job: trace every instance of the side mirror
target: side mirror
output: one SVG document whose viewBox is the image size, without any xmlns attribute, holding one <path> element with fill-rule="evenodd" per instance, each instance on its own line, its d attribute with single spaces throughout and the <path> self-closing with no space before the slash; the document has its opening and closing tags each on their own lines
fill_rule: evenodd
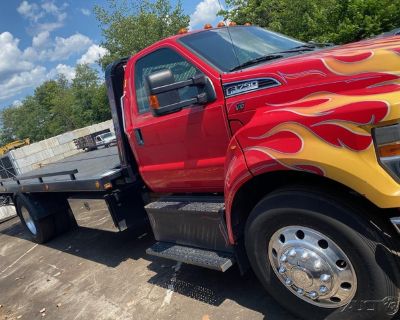
<svg viewBox="0 0 400 320">
<path fill-rule="evenodd" d="M 201 88 L 205 88 L 209 80 L 203 74 L 199 75 L 196 75 L 188 80 L 176 82 L 173 73 L 168 69 L 158 71 L 151 74 L 146 77 L 147 86 L 150 94 L 149 98 L 150 106 L 154 115 L 159 116 L 179 111 L 184 107 L 195 104 L 205 104 L 210 102 L 210 98 L 215 100 L 215 94 L 213 95 L 207 94 L 208 90 L 189 98 L 185 100 L 181 100 L 179 89 L 190 86 L 195 86 Z"/>
</svg>

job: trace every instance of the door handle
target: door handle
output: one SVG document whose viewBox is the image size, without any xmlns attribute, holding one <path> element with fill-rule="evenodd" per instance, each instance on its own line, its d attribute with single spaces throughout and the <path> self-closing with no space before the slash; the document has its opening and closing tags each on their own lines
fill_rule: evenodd
<svg viewBox="0 0 400 320">
<path fill-rule="evenodd" d="M 137 128 L 139 129 L 134 129 L 136 141 L 137 141 L 138 145 L 144 145 L 144 142 L 142 134 L 141 129 Z"/>
</svg>

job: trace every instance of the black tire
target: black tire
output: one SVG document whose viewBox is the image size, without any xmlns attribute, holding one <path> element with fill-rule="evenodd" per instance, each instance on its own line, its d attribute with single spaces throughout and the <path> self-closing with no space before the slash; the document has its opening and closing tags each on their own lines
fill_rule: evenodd
<svg viewBox="0 0 400 320">
<path fill-rule="evenodd" d="M 47 216 L 42 218 L 36 218 L 40 215 L 39 208 L 25 195 L 21 194 L 16 197 L 16 210 L 19 217 L 22 223 L 29 234 L 32 240 L 37 243 L 44 243 L 48 241 L 53 238 L 56 234 L 56 226 L 52 215 Z M 26 219 L 24 215 L 28 214 L 31 220 L 29 222 L 33 224 L 33 226 L 28 226 Z"/>
<path fill-rule="evenodd" d="M 287 187 L 270 194 L 260 201 L 251 213 L 246 224 L 245 235 L 245 244 L 248 257 L 255 273 L 266 289 L 279 303 L 294 314 L 304 319 L 391 319 L 398 310 L 399 292 L 398 265 L 397 260 L 387 247 L 393 248 L 393 243 L 389 245 L 382 232 L 367 219 L 363 215 L 363 208 L 340 197 L 336 197 L 327 192 L 319 191 L 304 187 Z M 290 291 L 277 276 L 269 260 L 268 251 L 269 241 L 276 231 L 288 226 L 301 226 L 315 230 L 324 235 L 338 245 L 348 257 L 354 268 L 357 278 L 357 289 L 351 303 L 343 307 L 329 309 L 314 305 L 299 298 L 295 293 Z M 366 310 L 367 306 L 376 310 Z"/>
</svg>

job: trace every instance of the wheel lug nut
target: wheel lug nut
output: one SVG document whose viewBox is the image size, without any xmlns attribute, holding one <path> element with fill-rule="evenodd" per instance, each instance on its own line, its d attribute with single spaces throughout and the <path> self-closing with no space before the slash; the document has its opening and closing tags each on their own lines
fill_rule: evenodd
<svg viewBox="0 0 400 320">
<path fill-rule="evenodd" d="M 328 292 L 328 288 L 325 286 L 320 286 L 319 290 L 320 292 L 320 293 L 324 294 Z"/>
<path fill-rule="evenodd" d="M 303 295 L 304 294 L 304 290 L 300 288 L 299 289 L 298 287 L 297 292 L 299 295 Z"/>
<path fill-rule="evenodd" d="M 311 299 L 316 299 L 318 297 L 318 293 L 315 291 L 310 291 L 312 292 L 308 292 L 310 293 L 308 294 Z"/>
<path fill-rule="evenodd" d="M 286 255 L 282 255 L 280 258 L 280 262 L 284 262 L 283 263 L 287 261 L 287 256 Z"/>
<path fill-rule="evenodd" d="M 279 271 L 280 274 L 282 274 L 286 272 L 286 267 L 284 266 L 280 266 Z"/>
<path fill-rule="evenodd" d="M 330 281 L 331 277 L 331 276 L 327 274 L 323 274 L 320 276 L 320 280 L 321 282 L 325 282 L 325 283 Z"/>
<path fill-rule="evenodd" d="M 296 250 L 292 248 L 289 252 L 288 255 L 291 257 L 295 257 L 297 253 L 296 254 Z"/>
<path fill-rule="evenodd" d="M 314 269 L 317 271 L 321 270 L 322 264 L 320 260 L 317 260 L 314 264 Z"/>
<path fill-rule="evenodd" d="M 292 285 L 292 280 L 289 278 L 288 277 L 285 281 L 285 284 L 288 286 Z"/>
<path fill-rule="evenodd" d="M 307 260 L 309 257 L 310 256 L 308 252 L 306 252 L 306 251 L 302 253 L 301 258 L 303 260 Z"/>
</svg>

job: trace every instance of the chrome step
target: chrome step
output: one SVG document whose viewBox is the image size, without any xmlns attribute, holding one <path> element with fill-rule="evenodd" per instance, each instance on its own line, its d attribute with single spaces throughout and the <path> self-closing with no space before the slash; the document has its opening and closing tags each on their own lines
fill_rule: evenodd
<svg viewBox="0 0 400 320">
<path fill-rule="evenodd" d="M 164 242 L 158 242 L 146 250 L 147 254 L 155 256 L 173 260 L 206 268 L 224 272 L 234 264 L 234 258 L 232 254 L 223 252 L 219 252 L 201 249 Z"/>
</svg>

